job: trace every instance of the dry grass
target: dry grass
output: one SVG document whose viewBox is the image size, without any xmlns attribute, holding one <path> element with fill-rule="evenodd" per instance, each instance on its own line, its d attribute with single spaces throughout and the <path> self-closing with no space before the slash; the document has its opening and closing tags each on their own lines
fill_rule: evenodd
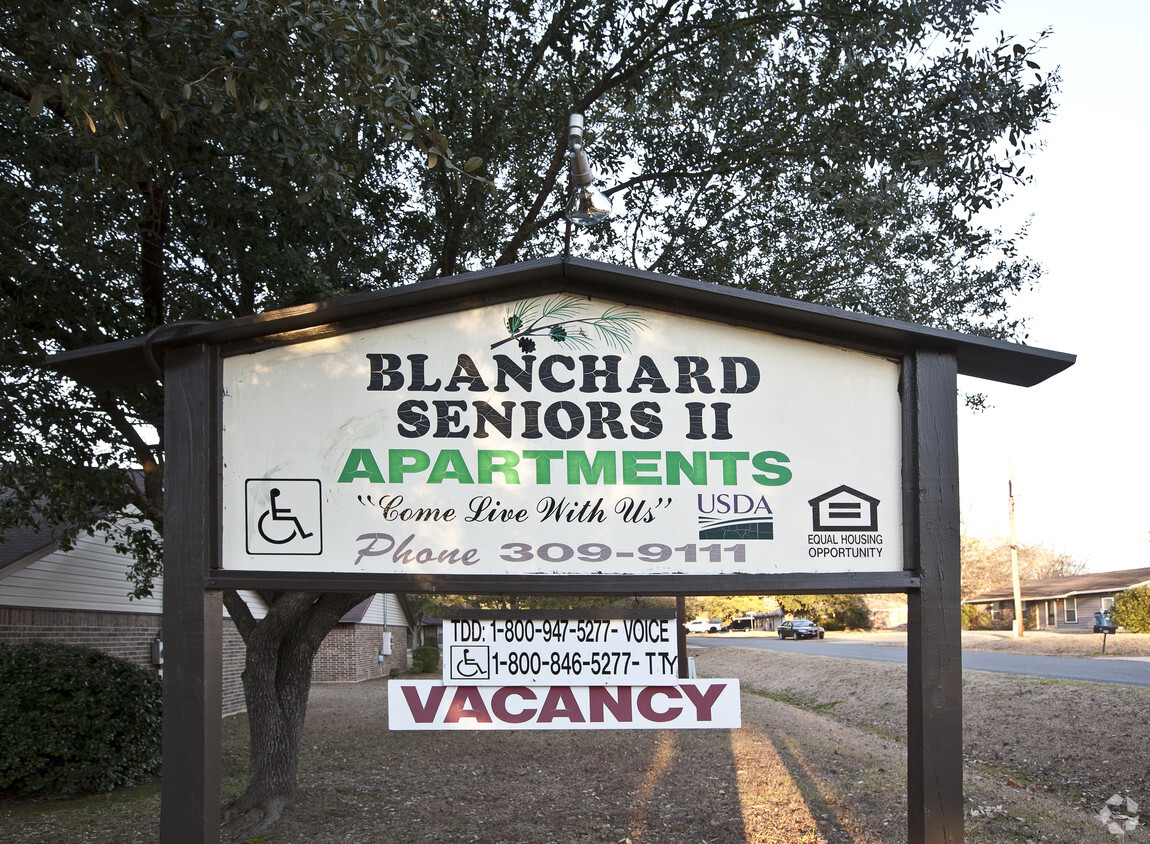
<svg viewBox="0 0 1150 844">
<path fill-rule="evenodd" d="M 1023 654 L 1083 657 L 1103 656 L 1110 657 L 1150 657 L 1150 634 L 1119 633 L 1105 636 L 1105 655 L 1102 651 L 1104 635 L 1091 633 L 1071 634 L 1042 631 L 1026 631 L 1020 639 L 1008 632 L 998 631 L 970 631 L 963 634 L 963 650 L 994 651 Z"/>
<path fill-rule="evenodd" d="M 307 797 L 262 842 L 583 842 L 843 844 L 898 844 L 905 841 L 905 667 L 724 647 L 697 654 L 700 674 L 739 678 L 744 685 L 743 728 L 732 731 L 629 731 L 465 733 L 390 733 L 386 728 L 386 687 L 382 682 L 314 687 L 300 774 Z M 978 844 L 1045 842 L 1072 844 L 1150 840 L 1140 828 L 1119 839 L 1097 820 L 1106 798 L 1117 792 L 1147 806 L 1150 770 L 1143 734 L 1150 715 L 1150 690 L 966 672 L 964 679 L 966 841 Z M 0 840 L 14 844 L 147 842 L 158 840 L 158 790 L 155 785 L 53 804 L 0 803 Z M 246 720 L 228 718 L 224 732 L 225 792 L 238 793 L 246 760 Z"/>
<path fill-rule="evenodd" d="M 1048 631 L 1026 631 L 1020 639 L 1008 631 L 962 631 L 962 648 L 968 651 L 992 651 L 1021 654 L 1076 657 L 1150 657 L 1150 634 L 1119 633 L 1105 636 L 1105 654 L 1102 650 L 1104 639 L 1103 634 L 1083 633 L 1064 633 Z M 828 634 L 832 641 L 865 644 L 901 646 L 906 645 L 906 632 L 897 630 L 836 632 Z M 764 632 L 764 636 L 775 636 Z"/>
</svg>

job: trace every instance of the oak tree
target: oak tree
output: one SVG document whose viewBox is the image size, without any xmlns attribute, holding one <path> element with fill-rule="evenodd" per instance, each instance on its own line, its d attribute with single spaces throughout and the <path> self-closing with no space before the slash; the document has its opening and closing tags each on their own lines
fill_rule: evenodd
<svg viewBox="0 0 1150 844">
<path fill-rule="evenodd" d="M 967 598 L 986 590 L 1008 588 L 1012 585 L 1012 562 L 1010 541 L 1004 538 L 982 539 L 964 534 L 961 539 L 962 597 Z M 1085 563 L 1047 543 L 1019 543 L 1015 549 L 1018 562 L 1020 580 L 1025 581 L 1069 576 L 1084 573 Z"/>
<path fill-rule="evenodd" d="M 4 432 L 0 524 L 64 524 L 68 533 L 103 526 L 139 561 L 135 589 L 145 593 L 158 568 L 163 522 L 162 384 L 96 392 L 61 380 L 40 366 L 45 354 L 147 334 L 181 320 L 214 320 L 558 252 L 567 114 L 587 114 L 588 146 L 607 190 L 628 213 L 577 240 L 580 255 L 882 315 L 1013 339 L 1023 328 L 1009 301 L 1039 276 L 1015 233 L 989 227 L 982 218 L 1026 181 L 1024 162 L 1051 110 L 1058 77 L 1037 67 L 1038 41 L 1001 37 L 979 47 L 973 32 L 996 6 L 994 1 L 782 0 L 522 0 L 394 5 L 378 0 L 159 0 L 149 3 L 30 1 L 0 10 L 0 426 Z M 268 824 L 294 795 L 296 758 L 314 648 L 358 595 L 276 594 L 262 620 L 234 593 L 225 601 L 249 647 L 245 681 L 252 720 L 268 727 L 254 736 L 250 787 L 237 808 L 263 807 Z"/>
</svg>

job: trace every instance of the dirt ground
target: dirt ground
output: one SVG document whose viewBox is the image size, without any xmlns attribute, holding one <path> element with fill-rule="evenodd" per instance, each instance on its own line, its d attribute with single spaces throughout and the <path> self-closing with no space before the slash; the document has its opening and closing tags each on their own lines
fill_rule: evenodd
<svg viewBox="0 0 1150 844">
<path fill-rule="evenodd" d="M 905 667 L 737 648 L 693 651 L 702 676 L 739 678 L 743 687 L 743 728 L 736 730 L 537 732 L 388 732 L 384 681 L 313 688 L 301 768 L 305 798 L 278 827 L 253 842 L 628 842 L 649 844 L 763 842 L 782 844 L 897 844 L 906 840 Z M 1150 841 L 1137 819 L 1140 806 L 1150 805 L 1150 689 L 964 672 L 965 828 L 968 843 Z M 0 804 L 0 840 L 14 842 L 143 842 L 157 839 L 158 794 L 146 788 L 48 806 Z M 224 723 L 225 793 L 238 794 L 246 764 L 247 723 L 241 715 Z M 1112 637 L 1106 653 L 1120 640 L 1128 654 L 1150 646 L 1150 637 Z M 1062 637 L 1057 647 L 1086 648 L 1091 637 Z M 972 647 L 994 647 L 1003 639 L 981 634 Z M 239 838 L 242 826 L 227 827 L 225 841 Z"/>
</svg>

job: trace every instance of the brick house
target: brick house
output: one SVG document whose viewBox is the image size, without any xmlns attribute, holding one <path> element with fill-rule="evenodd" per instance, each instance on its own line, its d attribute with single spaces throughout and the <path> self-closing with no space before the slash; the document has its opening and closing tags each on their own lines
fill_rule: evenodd
<svg viewBox="0 0 1150 844">
<path fill-rule="evenodd" d="M 1095 621 L 1094 612 L 1105 612 L 1113 606 L 1115 596 L 1126 589 L 1150 586 L 1150 567 L 1026 581 L 1021 581 L 1020 588 L 1024 618 L 1033 619 L 1036 628 L 1072 632 L 1092 632 Z M 985 608 L 995 621 L 1012 620 L 1014 611 L 1014 595 L 1012 586 L 984 591 L 966 599 L 962 603 Z"/>
<path fill-rule="evenodd" d="M 118 553 L 99 536 L 81 535 L 69 552 L 59 549 L 54 532 L 20 529 L 5 532 L 0 547 L 0 642 L 46 641 L 93 647 L 146 668 L 161 671 L 162 647 L 162 580 L 156 580 L 151 598 L 130 599 L 127 575 L 133 560 Z M 403 670 L 407 667 L 409 631 L 414 623 L 406 600 L 393 594 L 378 594 L 349 611 L 327 637 L 315 658 L 313 678 L 318 682 L 355 682 L 387 675 L 392 669 Z M 244 663 L 244 644 L 235 628 L 225 614 L 223 656 L 223 713 L 230 714 L 244 710 L 241 676 Z M 266 610 L 266 604 L 255 592 L 242 593 L 257 618 Z"/>
</svg>

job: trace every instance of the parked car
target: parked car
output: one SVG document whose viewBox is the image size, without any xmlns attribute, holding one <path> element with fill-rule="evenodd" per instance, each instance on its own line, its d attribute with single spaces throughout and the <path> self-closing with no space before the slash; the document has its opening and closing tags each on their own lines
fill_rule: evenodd
<svg viewBox="0 0 1150 844">
<path fill-rule="evenodd" d="M 686 623 L 686 628 L 689 633 L 715 633 L 722 632 L 723 628 L 721 620 L 717 619 L 697 619 Z"/>
<path fill-rule="evenodd" d="M 824 628 L 807 619 L 796 619 L 783 622 L 777 630 L 779 639 L 793 638 L 802 639 L 824 638 L 825 632 Z"/>
</svg>

